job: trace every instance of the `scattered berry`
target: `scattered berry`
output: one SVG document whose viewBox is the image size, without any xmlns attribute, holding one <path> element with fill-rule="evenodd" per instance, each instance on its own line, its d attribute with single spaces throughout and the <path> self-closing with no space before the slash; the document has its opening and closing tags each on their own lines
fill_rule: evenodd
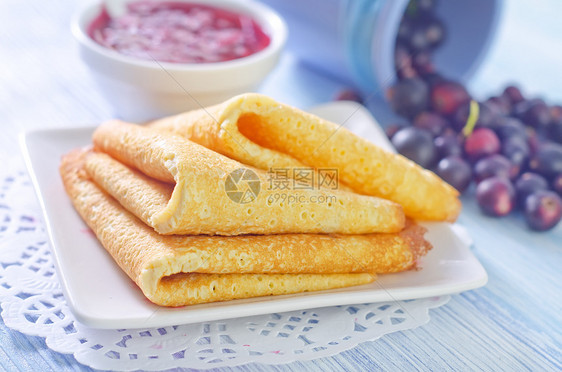
<svg viewBox="0 0 562 372">
<path fill-rule="evenodd" d="M 535 173 L 527 172 L 523 173 L 515 183 L 515 188 L 517 195 L 517 200 L 518 204 L 521 208 L 525 208 L 525 202 L 528 196 L 537 191 L 544 190 L 548 190 L 548 183 L 545 178 Z"/>
<path fill-rule="evenodd" d="M 446 134 L 439 136 L 434 139 L 434 144 L 440 158 L 444 158 L 450 156 L 461 156 L 463 151 L 461 143 L 457 135 L 451 134 Z"/>
<path fill-rule="evenodd" d="M 502 95 L 504 97 L 510 101 L 510 103 L 514 105 L 519 103 L 525 100 L 519 88 L 515 86 L 511 85 L 506 87 Z"/>
<path fill-rule="evenodd" d="M 430 49 L 435 49 L 441 45 L 445 41 L 446 33 L 445 27 L 443 23 L 437 17 L 425 16 L 423 22 L 427 25 L 425 29 L 426 37 Z"/>
<path fill-rule="evenodd" d="M 556 192 L 562 197 L 562 173 L 554 177 L 554 178 L 552 181 L 552 189 Z"/>
<path fill-rule="evenodd" d="M 428 98 L 429 90 L 426 83 L 422 80 L 417 78 L 412 78 L 400 81 L 389 90 L 389 100 L 393 109 L 398 115 L 411 119 L 423 111 L 428 107 Z"/>
<path fill-rule="evenodd" d="M 527 127 L 526 130 L 527 138 L 527 142 L 529 145 L 529 149 L 530 147 L 531 154 L 536 154 L 538 151 L 541 145 L 540 141 L 536 132 L 533 128 Z"/>
<path fill-rule="evenodd" d="M 552 144 L 548 144 L 539 149 L 533 158 L 529 161 L 529 168 L 533 171 L 538 173 L 550 180 L 562 172 L 562 145 Z"/>
<path fill-rule="evenodd" d="M 478 128 L 472 132 L 472 134 L 467 137 L 464 144 L 464 149 L 466 154 L 471 161 L 476 161 L 481 158 L 498 153 L 500 150 L 500 142 L 496 134 L 491 130 L 487 128 Z"/>
<path fill-rule="evenodd" d="M 505 157 L 501 155 L 497 154 L 482 159 L 477 162 L 474 167 L 474 175 L 476 182 L 480 182 L 487 178 L 496 177 L 503 177 L 509 179 L 514 179 L 517 175 L 517 168 Z"/>
<path fill-rule="evenodd" d="M 357 91 L 350 89 L 344 89 L 337 93 L 336 97 L 335 98 L 336 101 L 352 101 L 360 103 L 363 103 L 363 100 L 361 96 Z"/>
<path fill-rule="evenodd" d="M 440 115 L 430 112 L 422 112 L 414 118 L 413 124 L 415 127 L 429 131 L 433 136 L 437 136 L 441 134 L 448 126 L 448 122 L 445 118 Z"/>
<path fill-rule="evenodd" d="M 477 202 L 486 214 L 494 216 L 506 216 L 516 205 L 524 212 L 531 228 L 541 230 L 552 228 L 560 219 L 556 212 L 562 196 L 562 105 L 548 106 L 542 99 L 527 99 L 519 87 L 512 85 L 507 86 L 500 95 L 490 97 L 477 103 L 462 84 L 442 75 L 432 59 L 447 36 L 445 25 L 435 11 L 436 0 L 410 0 L 399 26 L 394 55 L 395 68 L 398 82 L 387 91 L 387 98 L 395 112 L 408 120 L 407 124 L 394 124 L 386 127 L 386 133 L 400 153 L 426 168 L 433 169 L 437 175 L 461 192 L 467 190 L 473 179 L 477 182 L 476 193 Z M 551 196 L 558 194 L 558 200 Z"/>
<path fill-rule="evenodd" d="M 432 55 L 428 52 L 419 52 L 413 56 L 412 61 L 412 67 L 416 70 L 417 74 L 422 75 L 422 76 L 426 74 L 433 73 L 435 69 L 433 62 Z"/>
<path fill-rule="evenodd" d="M 513 112 L 515 116 L 522 120 L 525 124 L 530 126 L 538 130 L 542 130 L 546 128 L 550 122 L 550 111 L 544 101 L 540 100 L 531 100 L 529 101 L 523 101 L 514 106 Z"/>
<path fill-rule="evenodd" d="M 393 136 L 400 130 L 406 127 L 406 125 L 398 123 L 395 123 L 390 125 L 385 128 L 385 134 L 387 135 L 388 139 L 392 139 Z"/>
<path fill-rule="evenodd" d="M 531 229 L 539 231 L 545 231 L 551 229 L 560 221 L 562 214 L 562 201 L 556 193 L 549 191 L 540 190 L 528 196 L 525 203 L 525 217 L 528 224 Z"/>
<path fill-rule="evenodd" d="M 395 50 L 395 69 L 399 78 L 401 79 L 408 78 L 414 78 L 417 74 L 413 67 L 412 62 L 412 57 L 410 53 L 408 48 L 402 43 L 397 43 Z"/>
<path fill-rule="evenodd" d="M 409 50 L 409 47 L 406 45 L 409 45 L 411 36 L 412 34 L 412 22 L 410 19 L 404 18 L 400 23 L 398 28 L 397 37 L 397 46 L 399 42 L 401 45 Z"/>
<path fill-rule="evenodd" d="M 514 118 L 506 117 L 497 117 L 491 125 L 491 126 L 501 140 L 505 140 L 510 137 L 517 136 L 525 139 L 527 135 L 526 129 L 524 124 L 519 120 Z"/>
<path fill-rule="evenodd" d="M 486 103 L 479 103 L 479 111 L 478 118 L 475 125 L 477 127 L 490 127 L 496 118 L 497 115 L 500 115 L 496 112 L 496 108 Z M 452 121 L 454 129 L 459 132 L 464 128 L 467 123 L 470 111 L 470 101 L 461 105 L 454 115 L 454 117 Z"/>
<path fill-rule="evenodd" d="M 562 123 L 562 106 L 558 105 L 557 105 L 550 107 L 550 112 L 551 120 L 557 122 Z"/>
<path fill-rule="evenodd" d="M 476 191 L 477 202 L 484 213 L 493 216 L 504 216 L 510 213 L 514 209 L 515 191 L 511 183 L 508 179 L 501 177 L 491 177 L 478 184 Z"/>
<path fill-rule="evenodd" d="M 501 152 L 506 158 L 510 160 L 517 169 L 517 174 L 525 166 L 530 156 L 530 148 L 528 143 L 525 138 L 515 136 L 509 137 L 503 142 Z"/>
<path fill-rule="evenodd" d="M 461 194 L 467 189 L 471 182 L 472 176 L 471 166 L 459 156 L 449 156 L 442 159 L 438 164 L 436 170 L 436 174 L 460 192 Z"/>
<path fill-rule="evenodd" d="M 444 39 L 444 28 L 440 22 L 435 20 L 433 17 L 423 17 L 423 18 L 412 21 L 410 25 L 409 44 L 408 44 L 411 51 L 418 53 L 431 49 Z"/>
<path fill-rule="evenodd" d="M 394 146 L 399 153 L 425 168 L 429 168 L 433 166 L 437 159 L 437 152 L 434 145 L 432 136 L 426 131 L 413 127 L 408 127 L 398 131 L 393 137 L 391 141 Z"/>
<path fill-rule="evenodd" d="M 469 102 L 470 100 L 470 96 L 464 87 L 459 83 L 451 81 L 443 81 L 434 85 L 431 92 L 431 106 L 435 112 L 439 113 L 445 116 L 454 114 L 458 110 L 460 106 Z"/>
<path fill-rule="evenodd" d="M 484 102 L 495 108 L 495 110 L 501 114 L 502 115 L 509 115 L 511 114 L 512 106 L 511 102 L 506 97 L 502 96 L 497 96 L 495 97 L 491 97 L 489 98 L 485 101 Z"/>
<path fill-rule="evenodd" d="M 422 79 L 425 81 L 428 86 L 431 91 L 435 85 L 444 81 L 446 81 L 444 77 L 437 73 L 433 72 L 434 73 L 430 73 L 422 75 Z"/>
<path fill-rule="evenodd" d="M 547 128 L 547 133 L 549 138 L 557 143 L 562 144 L 562 106 L 552 106 L 550 112 L 551 120 Z"/>
<path fill-rule="evenodd" d="M 435 6 L 435 0 L 418 0 L 414 3 L 416 3 L 417 11 L 420 12 L 428 13 L 432 12 Z"/>
</svg>

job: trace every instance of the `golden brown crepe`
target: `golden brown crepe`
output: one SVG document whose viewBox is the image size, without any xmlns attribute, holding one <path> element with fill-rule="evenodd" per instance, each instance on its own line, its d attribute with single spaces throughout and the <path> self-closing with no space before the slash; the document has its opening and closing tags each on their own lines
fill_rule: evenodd
<svg viewBox="0 0 562 372">
<path fill-rule="evenodd" d="M 176 306 L 232 299 L 320 290 L 368 283 L 375 279 L 375 273 L 395 272 L 413 267 L 417 258 L 425 253 L 431 246 L 423 239 L 424 229 L 410 222 L 404 231 L 396 234 L 337 235 L 303 234 L 231 236 L 167 236 L 159 234 L 135 217 L 95 184 L 83 166 L 90 153 L 86 150 L 77 150 L 63 157 L 60 170 L 66 190 L 76 209 L 120 267 L 135 281 L 148 299 L 159 305 Z M 162 188 L 169 187 L 161 183 Z"/>
<path fill-rule="evenodd" d="M 123 206 L 161 234 L 212 234 L 223 235 L 301 233 L 330 233 L 359 234 L 379 232 L 398 232 L 404 227 L 405 217 L 401 206 L 391 201 L 340 190 L 314 187 L 303 189 L 292 188 L 281 190 L 269 187 L 268 172 L 248 166 L 178 136 L 162 133 L 132 124 L 113 121 L 101 125 L 94 133 L 93 140 L 95 148 L 104 153 L 95 153 L 86 160 L 86 169 L 99 186 L 119 201 Z M 250 173 L 259 190 L 248 203 L 242 203 L 226 191 L 230 176 L 240 171 Z"/>
<path fill-rule="evenodd" d="M 259 94 L 245 94 L 233 98 L 219 105 L 161 119 L 151 123 L 151 127 L 160 131 L 174 133 L 243 163 L 262 169 L 311 166 L 317 168 L 338 168 L 340 181 L 361 194 L 381 197 L 401 204 L 407 216 L 421 220 L 454 221 L 460 212 L 461 205 L 457 191 L 431 172 L 420 167 L 403 156 L 387 152 L 366 140 L 359 137 L 342 127 Z"/>
</svg>

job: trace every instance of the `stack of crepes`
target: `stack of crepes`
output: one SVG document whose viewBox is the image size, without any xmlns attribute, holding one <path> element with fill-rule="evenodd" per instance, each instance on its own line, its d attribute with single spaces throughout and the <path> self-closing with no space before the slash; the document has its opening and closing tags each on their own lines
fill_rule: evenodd
<svg viewBox="0 0 562 372">
<path fill-rule="evenodd" d="M 457 192 L 431 172 L 424 170 L 402 156 L 387 152 L 335 124 L 258 94 L 247 94 L 232 98 L 222 104 L 159 120 L 143 126 L 112 120 L 98 127 L 93 136 L 93 147 L 76 150 L 64 156 L 60 168 L 65 187 L 76 209 L 120 267 L 134 280 L 148 299 L 159 305 L 177 306 L 260 296 L 322 290 L 369 283 L 379 274 L 399 272 L 415 267 L 417 259 L 432 247 L 424 238 L 425 229 L 413 220 L 453 221 L 461 210 Z M 337 170 L 338 188 L 326 187 L 317 182 L 312 188 L 270 188 L 272 172 L 311 168 L 317 177 L 322 169 Z M 249 199 L 239 195 L 250 192 Z"/>
</svg>

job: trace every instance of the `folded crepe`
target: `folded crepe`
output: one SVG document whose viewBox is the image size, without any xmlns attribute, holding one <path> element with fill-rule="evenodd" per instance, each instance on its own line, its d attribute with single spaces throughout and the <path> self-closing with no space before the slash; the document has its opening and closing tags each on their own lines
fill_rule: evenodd
<svg viewBox="0 0 562 372">
<path fill-rule="evenodd" d="M 391 201 L 340 190 L 315 187 L 303 189 L 290 188 L 283 190 L 268 187 L 270 174 L 262 170 L 247 166 L 195 143 L 175 135 L 160 133 L 152 129 L 116 121 L 111 121 L 100 126 L 93 135 L 94 146 L 97 151 L 87 157 L 85 166 L 94 181 L 105 191 L 115 198 L 127 209 L 161 234 L 210 234 L 223 235 L 301 233 L 328 233 L 361 234 L 379 232 L 398 232 L 404 227 L 405 217 L 401 206 Z M 240 199 L 240 194 L 250 192 L 250 198 L 247 203 Z M 239 181 L 240 190 L 236 188 Z"/>
<path fill-rule="evenodd" d="M 391 234 L 340 235 L 305 234 L 224 236 L 180 236 L 160 235 L 128 211 L 118 202 L 101 189 L 92 179 L 84 165 L 92 154 L 90 150 L 76 150 L 63 157 L 60 170 L 65 188 L 76 209 L 120 267 L 140 288 L 148 299 L 159 305 L 176 306 L 268 295 L 274 295 L 321 290 L 368 283 L 375 279 L 375 274 L 401 271 L 413 267 L 418 257 L 425 254 L 430 246 L 423 238 L 425 229 L 410 222 L 402 232 Z M 162 183 L 154 189 L 170 187 Z"/>
<path fill-rule="evenodd" d="M 434 174 L 400 155 L 388 152 L 359 137 L 342 127 L 259 94 L 245 94 L 233 98 L 219 105 L 161 119 L 151 123 L 150 127 L 160 131 L 174 133 L 238 161 L 262 169 L 311 166 L 317 168 L 337 168 L 341 182 L 360 194 L 381 197 L 398 203 L 403 206 L 406 216 L 421 220 L 454 221 L 460 212 L 461 205 L 457 191 Z"/>
</svg>

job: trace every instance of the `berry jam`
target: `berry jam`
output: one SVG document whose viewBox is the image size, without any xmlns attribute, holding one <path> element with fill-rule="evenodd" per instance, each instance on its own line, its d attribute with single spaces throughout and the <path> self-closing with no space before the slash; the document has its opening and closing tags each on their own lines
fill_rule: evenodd
<svg viewBox="0 0 562 372">
<path fill-rule="evenodd" d="M 129 3 L 127 13 L 114 19 L 110 18 L 105 9 L 93 20 L 88 29 L 88 33 L 92 39 L 103 46 L 125 55 L 141 59 L 175 63 L 209 63 L 227 61 L 245 57 L 261 51 L 269 45 L 270 39 L 253 19 L 246 15 L 219 8 L 193 3 L 150 1 L 138 1 Z"/>
</svg>

